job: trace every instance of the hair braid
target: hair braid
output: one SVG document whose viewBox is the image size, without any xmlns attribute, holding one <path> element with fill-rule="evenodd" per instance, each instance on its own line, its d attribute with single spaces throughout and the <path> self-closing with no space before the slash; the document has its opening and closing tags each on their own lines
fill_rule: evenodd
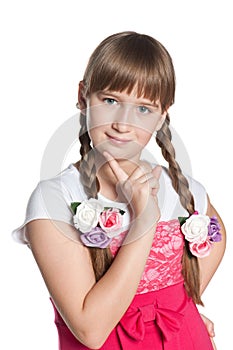
<svg viewBox="0 0 233 350">
<path fill-rule="evenodd" d="M 189 188 L 189 184 L 186 178 L 182 173 L 181 169 L 175 158 L 175 150 L 173 146 L 171 141 L 172 137 L 171 131 L 169 127 L 170 122 L 170 118 L 167 113 L 166 119 L 161 129 L 157 132 L 156 139 L 157 144 L 158 144 L 165 159 L 169 165 L 168 169 L 168 173 L 171 179 L 173 187 L 180 197 L 180 201 L 183 207 L 187 210 L 190 215 L 195 211 L 194 204 L 194 199 L 192 194 Z M 202 304 L 200 296 L 200 277 L 198 261 L 196 257 L 192 255 L 189 249 L 187 242 L 185 242 L 184 252 L 182 262 L 183 267 L 182 272 L 184 277 L 186 289 L 188 293 L 193 299 L 195 303 Z"/>
<path fill-rule="evenodd" d="M 80 173 L 81 181 L 88 198 L 97 198 L 99 189 L 99 183 L 98 179 L 96 175 L 96 170 L 94 152 L 90 144 L 91 141 L 86 127 L 86 117 L 81 112 L 80 117 L 80 124 L 81 126 L 79 135 L 80 145 L 81 143 L 80 149 L 81 159 L 77 165 Z M 97 281 L 102 277 L 111 264 L 112 260 L 112 256 L 111 252 L 109 248 L 104 249 L 96 248 L 89 248 L 90 254 L 95 275 Z"/>
<path fill-rule="evenodd" d="M 194 205 L 194 201 L 193 196 L 189 189 L 189 185 L 187 180 L 183 174 L 180 167 L 175 158 L 175 150 L 171 142 L 172 136 L 169 126 L 170 122 L 170 118 L 168 113 L 166 119 L 162 127 L 158 132 L 156 138 L 157 143 L 160 147 L 163 155 L 165 159 L 168 163 L 169 167 L 168 171 L 171 178 L 173 187 L 178 194 L 179 195 L 182 206 L 187 210 L 190 215 L 195 211 Z"/>
<path fill-rule="evenodd" d="M 88 198 L 96 198 L 99 190 L 99 184 L 98 180 L 96 176 L 96 170 L 94 153 L 92 148 L 90 144 L 91 142 L 89 135 L 86 128 L 86 118 L 81 112 L 80 117 L 80 126 L 81 126 L 79 135 L 80 145 L 81 143 L 80 150 L 81 160 L 79 165 L 79 169 L 81 176 L 81 181 Z"/>
</svg>

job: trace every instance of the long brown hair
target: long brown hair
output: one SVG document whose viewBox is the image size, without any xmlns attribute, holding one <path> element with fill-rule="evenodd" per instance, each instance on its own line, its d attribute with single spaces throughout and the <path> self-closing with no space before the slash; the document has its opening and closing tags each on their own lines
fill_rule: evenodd
<svg viewBox="0 0 233 350">
<path fill-rule="evenodd" d="M 125 91 L 130 94 L 136 86 L 138 98 L 142 96 L 155 102 L 159 99 L 162 108 L 162 112 L 166 111 L 174 102 L 175 92 L 175 74 L 172 60 L 168 52 L 160 42 L 149 36 L 132 32 L 121 32 L 113 35 L 105 39 L 95 50 L 90 58 L 84 75 L 82 92 L 87 98 L 92 93 L 106 89 L 120 92 Z M 188 181 L 182 173 L 181 169 L 175 159 L 175 151 L 171 141 L 172 138 L 169 126 L 170 122 L 170 118 L 168 113 L 166 119 L 161 129 L 157 132 L 156 141 L 160 148 L 165 159 L 168 163 L 168 172 L 172 182 L 173 187 L 178 194 L 182 205 L 190 215 L 194 212 L 194 201 L 193 196 L 189 189 Z M 87 129 L 85 116 L 81 112 L 80 117 L 81 128 L 79 137 L 81 145 L 80 151 L 81 159 L 78 163 L 82 183 L 88 198 L 97 198 L 99 188 L 99 184 L 96 172 L 94 153 L 91 146 L 91 141 Z M 184 279 L 187 292 L 193 299 L 195 303 L 202 304 L 200 296 L 200 282 L 198 261 L 196 257 L 191 254 L 187 244 L 185 244 L 183 258 L 182 262 Z M 100 279 L 109 267 L 112 261 L 110 249 L 89 248 L 96 277 L 96 281 Z"/>
</svg>

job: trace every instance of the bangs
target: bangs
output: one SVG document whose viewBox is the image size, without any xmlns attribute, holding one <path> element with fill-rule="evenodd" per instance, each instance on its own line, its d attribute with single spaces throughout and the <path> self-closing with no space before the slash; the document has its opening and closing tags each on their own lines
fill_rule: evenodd
<svg viewBox="0 0 233 350">
<path fill-rule="evenodd" d="M 129 32 L 114 35 L 104 40 L 97 48 L 92 55 L 84 76 L 84 83 L 86 87 L 86 91 L 87 95 L 96 92 L 105 90 L 121 92 L 124 91 L 129 94 L 135 89 L 138 97 L 143 97 L 155 102 L 159 100 L 163 109 L 167 109 L 170 105 L 174 103 L 175 83 L 175 75 L 171 59 L 165 48 L 158 42 L 154 39 L 148 36 Z"/>
</svg>

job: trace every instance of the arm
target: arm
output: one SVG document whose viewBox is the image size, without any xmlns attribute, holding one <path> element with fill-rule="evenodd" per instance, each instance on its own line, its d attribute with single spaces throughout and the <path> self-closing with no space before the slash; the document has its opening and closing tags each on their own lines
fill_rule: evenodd
<svg viewBox="0 0 233 350">
<path fill-rule="evenodd" d="M 226 234 L 224 225 L 219 215 L 215 209 L 210 202 L 209 197 L 207 197 L 208 202 L 207 213 L 206 213 L 209 217 L 216 216 L 221 226 L 221 230 L 222 238 L 221 242 L 215 243 L 210 255 L 208 257 L 199 259 L 199 263 L 201 279 L 201 294 L 202 294 L 213 276 L 219 265 L 221 261 L 224 254 L 226 243 Z M 213 322 L 206 317 L 202 314 L 200 314 L 206 327 L 211 340 L 212 345 L 215 350 L 216 346 L 213 339 L 215 335 Z"/>
<path fill-rule="evenodd" d="M 109 334 L 124 314 L 136 292 L 152 243 L 156 227 L 156 223 L 159 218 L 159 210 L 157 204 L 158 179 L 160 174 L 159 168 L 153 173 L 145 177 L 139 169 L 129 177 L 120 171 L 116 162 L 111 165 L 117 174 L 118 179 L 124 183 L 124 194 L 130 187 L 131 206 L 136 218 L 141 215 L 141 220 L 148 223 L 148 228 L 143 227 L 145 235 L 141 236 L 141 221 L 136 219 L 128 232 L 127 239 L 135 237 L 139 238 L 128 244 L 122 246 L 109 269 L 101 279 L 96 283 L 88 249 L 80 244 L 69 239 L 59 231 L 51 220 L 34 220 L 27 225 L 27 236 L 33 253 L 48 289 L 58 309 L 67 325 L 78 340 L 92 349 L 98 349 L 105 341 Z M 72 227 L 64 224 L 64 230 L 76 230 Z M 142 203 L 147 203 L 146 210 L 142 211 Z M 138 197 L 144 200 L 138 201 Z"/>
<path fill-rule="evenodd" d="M 210 202 L 209 197 L 208 198 L 208 206 L 206 215 L 210 216 L 208 217 L 216 216 L 221 226 L 221 230 L 222 238 L 221 242 L 215 243 L 211 252 L 209 256 L 204 258 L 199 259 L 199 263 L 201 280 L 201 294 L 202 294 L 213 276 L 219 265 L 223 257 L 225 251 L 226 243 L 226 233 L 224 225 L 221 218 L 215 209 Z"/>
</svg>

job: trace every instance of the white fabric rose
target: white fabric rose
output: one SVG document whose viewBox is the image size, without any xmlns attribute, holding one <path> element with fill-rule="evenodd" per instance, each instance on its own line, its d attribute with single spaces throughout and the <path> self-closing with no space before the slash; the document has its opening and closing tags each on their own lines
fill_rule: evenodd
<svg viewBox="0 0 233 350">
<path fill-rule="evenodd" d="M 181 229 L 187 241 L 192 242 L 202 242 L 206 241 L 208 233 L 208 227 L 210 222 L 210 218 L 205 215 L 201 215 L 197 214 L 199 215 L 191 215 L 181 227 Z"/>
<path fill-rule="evenodd" d="M 88 232 L 93 228 L 97 226 L 99 218 L 100 213 L 104 210 L 104 206 L 96 199 L 91 198 L 91 199 L 84 201 L 78 206 L 76 210 L 76 214 L 73 216 L 74 226 L 82 232 L 84 233 Z"/>
</svg>

